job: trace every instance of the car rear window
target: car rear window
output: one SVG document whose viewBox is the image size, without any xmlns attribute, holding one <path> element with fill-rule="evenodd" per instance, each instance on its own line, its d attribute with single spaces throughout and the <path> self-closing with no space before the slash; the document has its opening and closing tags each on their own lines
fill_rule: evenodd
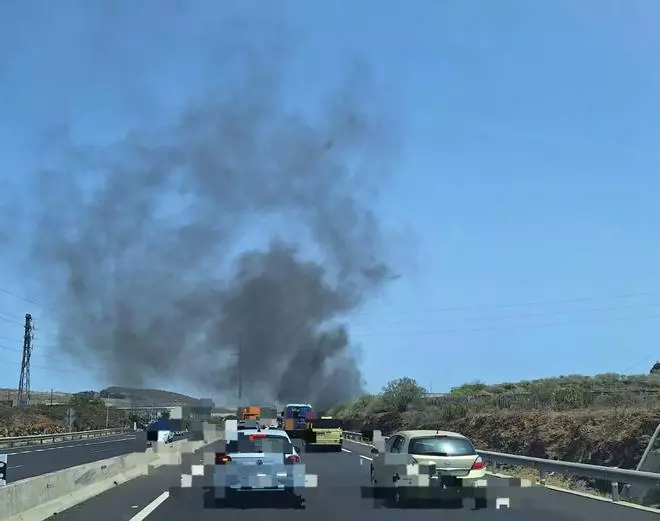
<svg viewBox="0 0 660 521">
<path fill-rule="evenodd" d="M 411 439 L 408 450 L 409 454 L 436 456 L 463 456 L 476 455 L 476 451 L 473 445 L 468 439 L 455 437 L 440 437 L 430 436 Z"/>
<path fill-rule="evenodd" d="M 342 421 L 338 419 L 317 419 L 313 420 L 312 424 L 314 428 L 323 429 L 337 429 L 342 428 Z"/>
<path fill-rule="evenodd" d="M 293 446 L 289 440 L 281 436 L 262 435 L 239 435 L 237 442 L 235 447 L 230 447 L 230 452 L 247 453 L 280 453 L 289 454 L 293 453 Z"/>
</svg>

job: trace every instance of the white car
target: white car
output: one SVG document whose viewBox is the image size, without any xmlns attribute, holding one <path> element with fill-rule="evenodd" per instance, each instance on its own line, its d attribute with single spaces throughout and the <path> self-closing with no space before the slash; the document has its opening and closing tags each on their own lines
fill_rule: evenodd
<svg viewBox="0 0 660 521">
<path fill-rule="evenodd" d="M 215 489 L 225 501 L 231 501 L 245 495 L 264 492 L 281 493 L 298 502 L 304 501 L 296 491 L 305 487 L 305 467 L 301 463 L 301 458 L 286 432 L 277 430 L 254 430 L 237 431 L 238 440 L 227 442 L 225 452 L 216 454 L 214 480 Z"/>
<path fill-rule="evenodd" d="M 448 499 L 462 503 L 464 496 L 474 496 L 476 508 L 484 508 L 486 504 L 486 487 L 487 483 L 485 463 L 468 438 L 458 433 L 438 430 L 413 430 L 397 432 L 388 438 L 382 453 L 376 448 L 372 448 L 371 483 L 377 489 L 377 493 L 382 493 L 395 504 L 414 499 Z"/>
</svg>

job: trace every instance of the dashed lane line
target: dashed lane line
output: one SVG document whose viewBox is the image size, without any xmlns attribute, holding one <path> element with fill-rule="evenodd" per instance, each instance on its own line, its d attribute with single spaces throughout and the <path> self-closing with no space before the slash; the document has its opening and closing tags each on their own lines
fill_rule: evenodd
<svg viewBox="0 0 660 521">
<path fill-rule="evenodd" d="M 128 521 L 143 521 L 152 513 L 163 503 L 169 498 L 169 491 L 165 491 L 151 502 L 144 508 L 134 516 Z"/>
</svg>

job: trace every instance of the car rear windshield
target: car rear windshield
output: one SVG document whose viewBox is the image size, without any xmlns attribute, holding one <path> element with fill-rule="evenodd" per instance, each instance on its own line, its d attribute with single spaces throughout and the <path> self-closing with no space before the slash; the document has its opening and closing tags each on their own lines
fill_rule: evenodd
<svg viewBox="0 0 660 521">
<path fill-rule="evenodd" d="M 342 421 L 337 419 L 317 419 L 313 421 L 313 427 L 320 429 L 338 429 L 342 428 Z"/>
<path fill-rule="evenodd" d="M 464 438 L 452 437 L 431 436 L 425 437 L 414 438 L 410 441 L 408 453 L 410 454 L 436 456 L 463 456 L 476 455 L 476 450 L 470 441 Z"/>
<path fill-rule="evenodd" d="M 260 435 L 239 435 L 236 446 L 230 448 L 230 452 L 247 453 L 280 453 L 289 454 L 293 453 L 293 448 L 291 442 L 283 436 L 271 436 L 262 434 Z"/>
</svg>

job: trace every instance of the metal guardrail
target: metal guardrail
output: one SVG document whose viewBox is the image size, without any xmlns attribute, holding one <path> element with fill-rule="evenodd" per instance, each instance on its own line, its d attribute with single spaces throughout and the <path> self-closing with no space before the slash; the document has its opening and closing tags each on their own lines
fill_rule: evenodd
<svg viewBox="0 0 660 521">
<path fill-rule="evenodd" d="M 6 437 L 0 438 L 0 447 L 12 447 L 22 445 L 28 445 L 48 443 L 53 443 L 57 441 L 63 441 L 113 435 L 133 432 L 133 429 L 125 428 L 117 428 L 113 429 L 94 430 L 73 432 L 45 434 L 25 436 L 15 437 Z"/>
<path fill-rule="evenodd" d="M 660 473 L 632 470 L 603 466 L 557 460 L 553 460 L 501 453 L 476 449 L 478 453 L 488 462 L 503 465 L 533 468 L 539 470 L 539 482 L 543 487 L 546 483 L 547 474 L 553 472 L 559 474 L 570 475 L 606 481 L 611 482 L 612 500 L 616 502 L 620 501 L 620 491 L 619 484 L 634 485 L 650 488 L 660 488 Z M 372 446 L 371 441 L 363 438 L 362 433 L 349 431 L 344 431 L 345 438 Z"/>
</svg>

